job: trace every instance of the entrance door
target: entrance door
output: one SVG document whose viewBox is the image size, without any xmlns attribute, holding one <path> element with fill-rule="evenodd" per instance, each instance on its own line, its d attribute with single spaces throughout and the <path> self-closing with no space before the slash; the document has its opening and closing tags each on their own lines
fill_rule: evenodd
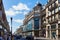
<svg viewBox="0 0 60 40">
<path fill-rule="evenodd" d="M 39 37 L 39 31 L 34 31 L 34 35 L 35 37 Z"/>
</svg>

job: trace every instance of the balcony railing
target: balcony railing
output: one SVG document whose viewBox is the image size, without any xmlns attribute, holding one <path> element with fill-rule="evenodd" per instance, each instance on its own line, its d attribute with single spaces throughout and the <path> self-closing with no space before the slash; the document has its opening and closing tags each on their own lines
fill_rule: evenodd
<svg viewBox="0 0 60 40">
<path fill-rule="evenodd" d="M 53 4 L 49 6 L 49 11 L 51 11 L 58 7 L 58 4 L 56 3 Z"/>
</svg>

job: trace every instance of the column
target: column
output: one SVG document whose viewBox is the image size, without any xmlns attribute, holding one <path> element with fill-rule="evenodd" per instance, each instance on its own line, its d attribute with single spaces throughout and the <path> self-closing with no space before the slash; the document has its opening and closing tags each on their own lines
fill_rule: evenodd
<svg viewBox="0 0 60 40">
<path fill-rule="evenodd" d="M 32 36 L 34 36 L 34 31 L 32 31 Z"/>
<path fill-rule="evenodd" d="M 50 40 L 51 38 L 51 25 L 50 27 Z"/>
<path fill-rule="evenodd" d="M 32 36 L 34 36 L 34 19 L 32 19 L 32 28 L 33 32 L 32 30 Z"/>
<path fill-rule="evenodd" d="M 48 29 L 47 31 L 48 27 L 47 25 L 46 28 L 46 38 L 48 38 Z"/>
<path fill-rule="evenodd" d="M 57 28 L 56 33 L 56 40 L 58 40 L 58 23 L 56 23 L 56 30 Z"/>
<path fill-rule="evenodd" d="M 48 19 L 46 18 L 46 38 L 48 38 L 48 29 L 47 31 L 48 27 L 47 25 L 48 23 Z M 48 16 L 48 8 L 46 8 L 46 17 L 49 17 Z"/>
</svg>

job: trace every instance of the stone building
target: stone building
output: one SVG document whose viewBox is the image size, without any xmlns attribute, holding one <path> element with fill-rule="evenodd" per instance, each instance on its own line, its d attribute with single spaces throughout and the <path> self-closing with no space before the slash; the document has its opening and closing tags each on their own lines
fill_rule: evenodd
<svg viewBox="0 0 60 40">
<path fill-rule="evenodd" d="M 6 34 L 10 34 L 10 30 L 9 23 L 8 24 L 7 19 L 5 13 L 3 4 L 2 0 L 0 0 L 0 36 L 4 36 Z"/>
<path fill-rule="evenodd" d="M 33 10 L 26 15 L 24 20 L 23 23 L 24 27 L 25 25 L 25 30 L 24 31 L 27 36 L 29 35 L 33 35 L 35 37 L 39 37 L 40 35 L 41 24 L 40 11 L 42 10 L 42 6 L 39 2 L 33 9 Z"/>
<path fill-rule="evenodd" d="M 46 21 L 44 21 L 44 25 L 42 27 L 45 29 L 46 33 L 45 31 L 46 38 L 51 38 L 49 39 L 56 38 L 56 40 L 58 40 L 59 37 L 60 39 L 60 0 L 48 0 L 47 4 L 46 5 L 44 11 L 45 9 L 45 13 L 43 10 L 40 12 L 44 12 L 45 18 L 43 15 L 43 19 Z"/>
</svg>

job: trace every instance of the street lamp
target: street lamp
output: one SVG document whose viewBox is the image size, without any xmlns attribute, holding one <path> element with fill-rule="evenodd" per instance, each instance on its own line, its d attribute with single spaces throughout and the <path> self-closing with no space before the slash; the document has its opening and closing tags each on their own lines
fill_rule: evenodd
<svg viewBox="0 0 60 40">
<path fill-rule="evenodd" d="M 13 18 L 11 16 L 11 40 L 12 40 L 12 20 Z"/>
</svg>

